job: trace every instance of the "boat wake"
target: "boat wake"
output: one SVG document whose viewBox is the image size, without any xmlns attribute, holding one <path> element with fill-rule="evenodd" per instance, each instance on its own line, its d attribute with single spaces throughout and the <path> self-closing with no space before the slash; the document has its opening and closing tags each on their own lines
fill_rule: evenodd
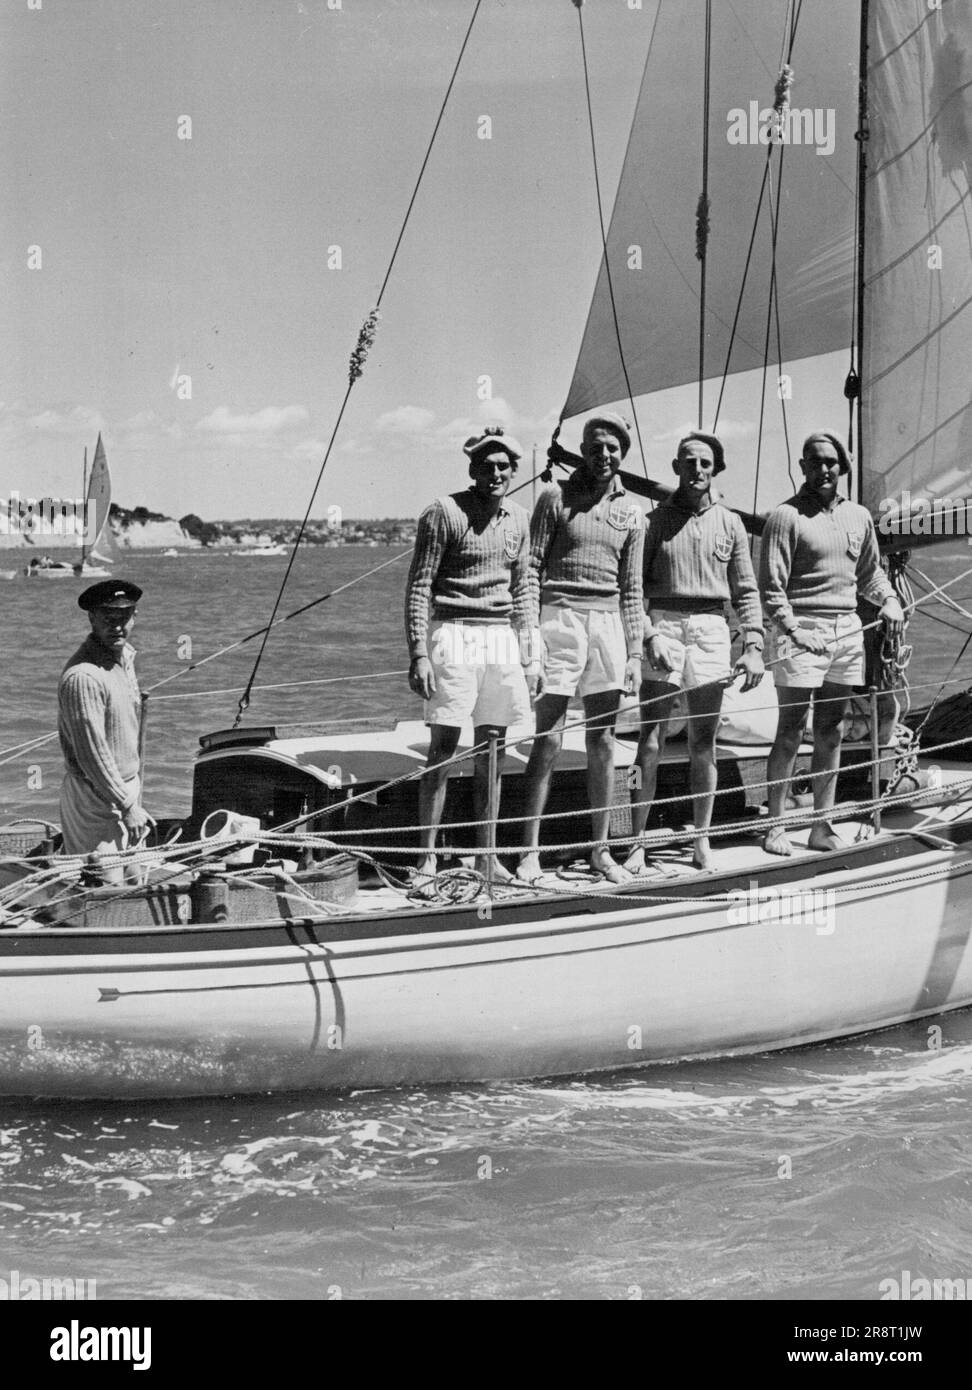
<svg viewBox="0 0 972 1390">
<path fill-rule="evenodd" d="M 855 1049 L 883 1063 L 870 1069 L 829 1073 L 794 1067 L 800 1079 L 788 1084 L 751 1088 L 744 1083 L 756 1079 L 751 1063 L 738 1091 L 726 1091 L 724 1084 L 702 1082 L 690 1089 L 680 1089 L 615 1077 L 609 1081 L 576 1083 L 568 1086 L 537 1088 L 545 1100 L 577 1110 L 654 1110 L 668 1112 L 690 1112 L 709 1117 L 728 1116 L 742 1111 L 804 1108 L 851 1109 L 863 1106 L 873 1107 L 911 1095 L 919 1100 L 932 1091 L 945 1102 L 966 1103 L 966 1096 L 940 1095 L 972 1079 L 972 1042 L 936 1050 L 912 1051 L 897 1047 L 865 1045 Z"/>
</svg>

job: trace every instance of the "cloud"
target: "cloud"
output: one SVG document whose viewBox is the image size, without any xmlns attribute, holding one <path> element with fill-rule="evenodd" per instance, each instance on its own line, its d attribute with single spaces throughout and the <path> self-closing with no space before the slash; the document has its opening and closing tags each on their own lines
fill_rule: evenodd
<svg viewBox="0 0 972 1390">
<path fill-rule="evenodd" d="M 293 405 L 284 407 L 267 406 L 255 412 L 234 414 L 227 406 L 219 406 L 197 423 L 195 429 L 216 435 L 252 438 L 276 434 L 306 423 L 310 414 L 304 406 Z"/>
<path fill-rule="evenodd" d="M 29 416 L 23 422 L 27 429 L 43 434 L 70 435 L 93 434 L 106 429 L 105 419 L 99 411 L 91 407 L 78 405 L 70 409 L 58 408 L 49 408 Z"/>
<path fill-rule="evenodd" d="M 400 434 L 422 434 L 431 427 L 435 418 L 434 412 L 426 408 L 412 405 L 404 405 L 385 412 L 379 416 L 375 424 L 375 429 L 379 431 Z"/>
<path fill-rule="evenodd" d="M 327 446 L 325 442 L 315 438 L 311 438 L 297 444 L 292 451 L 293 457 L 303 460 L 322 461 Z"/>
</svg>

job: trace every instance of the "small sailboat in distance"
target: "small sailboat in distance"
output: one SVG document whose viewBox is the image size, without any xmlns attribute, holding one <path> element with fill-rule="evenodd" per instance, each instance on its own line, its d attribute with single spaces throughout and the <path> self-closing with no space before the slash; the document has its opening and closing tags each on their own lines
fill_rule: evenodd
<svg viewBox="0 0 972 1390">
<path fill-rule="evenodd" d="M 104 565 L 112 563 L 110 558 L 97 553 L 97 546 L 106 528 L 111 502 L 111 481 L 104 446 L 99 432 L 90 472 L 87 465 L 87 448 L 84 452 L 82 495 L 84 499 L 84 508 L 81 520 L 81 557 L 79 561 L 55 560 L 48 555 L 33 558 L 22 572 L 28 578 L 56 579 L 73 577 L 85 579 L 106 577 L 111 573 Z M 92 506 L 95 520 L 94 539 L 89 547 L 87 541 Z M 100 564 L 92 564 L 89 556 Z"/>
<path fill-rule="evenodd" d="M 82 551 L 80 561 L 73 566 L 75 576 L 81 578 L 96 578 L 108 576 L 111 572 L 103 566 L 112 562 L 109 558 L 98 553 L 97 548 L 107 524 L 111 502 L 111 480 L 102 439 L 99 432 L 89 477 L 87 473 L 87 449 L 84 455 L 84 470 L 83 493 L 85 500 L 81 545 Z M 96 529 L 94 539 L 89 550 L 86 545 L 91 506 L 95 508 Z M 101 564 L 90 564 L 89 556 Z"/>
</svg>

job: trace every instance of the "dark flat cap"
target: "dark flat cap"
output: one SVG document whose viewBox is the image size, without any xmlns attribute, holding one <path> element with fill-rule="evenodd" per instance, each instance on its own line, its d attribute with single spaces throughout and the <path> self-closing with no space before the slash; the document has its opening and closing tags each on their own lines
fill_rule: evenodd
<svg viewBox="0 0 972 1390">
<path fill-rule="evenodd" d="M 89 611 L 99 608 L 133 608 L 142 595 L 143 590 L 132 582 L 118 579 L 109 579 L 98 582 L 82 591 L 78 598 L 78 604 L 81 609 Z"/>
</svg>

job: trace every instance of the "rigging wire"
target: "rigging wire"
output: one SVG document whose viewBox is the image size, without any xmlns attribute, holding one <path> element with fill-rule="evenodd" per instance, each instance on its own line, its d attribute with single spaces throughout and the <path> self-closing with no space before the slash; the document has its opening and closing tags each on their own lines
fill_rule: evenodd
<svg viewBox="0 0 972 1390">
<path fill-rule="evenodd" d="M 755 240 L 770 173 L 774 142 L 770 141 L 767 145 L 764 168 L 739 289 L 725 359 L 712 429 L 716 433 L 728 377 L 751 264 Z M 785 45 L 785 61 L 781 66 L 781 80 L 785 71 L 791 64 L 803 0 L 797 0 L 797 4 L 788 14 L 789 30 Z"/>
<path fill-rule="evenodd" d="M 708 194 L 709 170 L 709 138 L 711 91 L 712 0 L 706 0 L 705 17 L 702 156 L 702 187 L 696 211 L 696 256 L 700 263 L 699 348 L 698 427 L 700 431 L 704 429 L 705 335 L 706 281 L 708 242 L 710 230 L 710 214 L 711 206 Z"/>
<path fill-rule="evenodd" d="M 755 513 L 757 507 L 763 433 L 766 405 L 766 384 L 768 371 L 773 310 L 778 285 L 776 252 L 778 220 L 782 201 L 778 192 L 774 207 L 772 188 L 772 174 L 770 173 L 768 185 L 769 194 L 771 243 L 771 272 L 764 341 L 764 351 L 761 387 L 752 507 Z M 779 165 L 780 187 L 782 189 L 783 150 L 781 145 Z"/>
<path fill-rule="evenodd" d="M 412 551 L 404 550 L 389 559 L 277 619 L 273 625 L 278 626 L 293 619 L 407 557 L 411 557 Z M 264 633 L 268 629 L 260 628 L 194 662 L 181 666 L 169 675 L 145 689 L 142 693 L 147 697 L 162 687 L 217 659 L 229 654 Z M 42 747 L 57 738 L 57 731 L 52 731 L 0 750 L 0 766 Z M 240 687 L 232 687 L 224 690 L 191 692 L 177 695 L 157 696 L 157 700 L 188 699 L 217 694 L 234 694 Z M 329 683 L 325 678 L 319 681 L 291 682 L 253 687 L 259 690 L 277 689 L 295 685 Z M 380 675 L 397 675 L 401 672 L 365 673 L 359 676 L 332 678 L 335 682 L 353 679 L 368 679 Z M 541 475 L 535 473 L 515 488 L 510 489 L 508 497 L 531 485 Z"/>
<path fill-rule="evenodd" d="M 477 0 L 459 51 L 393 250 L 374 307 L 367 317 L 359 335 L 358 342 L 351 358 L 348 382 L 303 519 L 298 530 L 272 610 L 270 621 L 263 631 L 263 638 L 244 691 L 240 698 L 233 728 L 238 727 L 250 701 L 250 696 L 276 616 L 298 552 L 322 478 L 328 462 L 355 383 L 360 377 L 365 357 L 373 339 L 382 300 L 418 194 L 446 108 L 482 2 Z"/>
<path fill-rule="evenodd" d="M 621 329 L 608 250 L 607 234 L 601 190 L 589 73 L 582 9 L 583 0 L 571 0 L 577 10 L 588 122 L 590 136 L 599 228 L 602 247 L 602 260 L 609 296 L 616 343 L 642 462 L 643 471 L 648 479 L 646 455 L 622 341 Z M 650 39 L 646 66 L 651 53 L 655 30 L 661 6 L 657 9 Z M 556 444 L 564 418 L 562 409 L 551 443 Z"/>
<path fill-rule="evenodd" d="M 858 126 L 855 136 L 858 148 L 855 211 L 856 252 L 855 261 L 855 319 L 854 330 L 856 346 L 854 352 L 856 363 L 848 374 L 845 384 L 845 395 L 848 399 L 851 423 L 856 400 L 857 434 L 857 501 L 863 501 L 864 482 L 863 478 L 864 450 L 862 407 L 863 401 L 861 376 L 863 365 L 865 294 L 864 277 L 865 257 L 867 160 L 866 149 L 869 138 L 868 85 L 867 61 L 869 12 L 867 0 L 861 0 L 858 60 Z"/>
</svg>

